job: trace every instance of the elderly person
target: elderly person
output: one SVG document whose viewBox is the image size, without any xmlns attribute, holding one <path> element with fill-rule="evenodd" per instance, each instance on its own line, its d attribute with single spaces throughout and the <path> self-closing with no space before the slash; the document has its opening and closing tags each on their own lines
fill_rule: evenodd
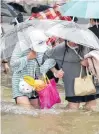
<svg viewBox="0 0 99 134">
<path fill-rule="evenodd" d="M 92 100 L 95 100 L 95 96 L 94 98 L 93 95 L 83 96 L 75 96 L 74 89 L 74 81 L 76 77 L 79 77 L 81 68 L 81 64 L 83 67 L 82 75 L 84 76 L 86 75 L 85 66 L 84 68 L 85 64 L 83 60 L 82 62 L 80 58 L 78 55 L 80 55 L 82 58 L 84 55 L 84 48 L 81 46 L 69 41 L 65 41 L 65 43 L 58 45 L 52 50 L 46 52 L 44 58 L 45 56 L 45 60 L 47 57 L 52 58 L 56 61 L 60 69 L 62 68 L 62 70 L 60 72 L 54 68 L 51 69 L 55 76 L 58 77 L 63 77 L 63 79 L 65 90 L 65 98 L 68 102 L 67 108 L 70 109 L 78 109 L 80 105 L 81 102 L 91 103 L 90 105 L 90 109 L 91 109 L 95 106 L 95 102 Z M 77 52 L 76 54 L 74 50 L 78 51 Z"/>
</svg>

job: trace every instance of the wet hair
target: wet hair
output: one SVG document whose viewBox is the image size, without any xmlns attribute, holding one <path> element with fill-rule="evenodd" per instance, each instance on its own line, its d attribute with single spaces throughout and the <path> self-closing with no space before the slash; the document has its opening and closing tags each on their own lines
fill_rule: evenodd
<svg viewBox="0 0 99 134">
<path fill-rule="evenodd" d="M 79 55 L 81 55 L 83 51 L 84 47 L 83 46 L 78 44 L 79 46 L 79 47 L 77 51 Z M 68 52 L 69 46 L 67 44 L 67 40 L 65 40 L 66 51 Z"/>
</svg>

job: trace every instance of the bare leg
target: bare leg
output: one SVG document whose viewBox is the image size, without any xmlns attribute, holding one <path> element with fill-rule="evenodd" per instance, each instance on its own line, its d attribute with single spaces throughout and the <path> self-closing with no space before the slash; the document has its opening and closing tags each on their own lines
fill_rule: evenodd
<svg viewBox="0 0 99 134">
<path fill-rule="evenodd" d="M 84 109 L 89 110 L 94 110 L 96 107 L 96 100 L 93 100 L 88 102 L 84 105 Z"/>
<path fill-rule="evenodd" d="M 78 103 L 68 102 L 68 106 L 67 104 L 66 109 L 71 109 L 78 110 L 80 105 L 80 103 Z"/>
<path fill-rule="evenodd" d="M 16 98 L 16 102 L 19 106 L 20 105 L 31 108 L 32 106 L 27 96 L 21 96 Z"/>
<path fill-rule="evenodd" d="M 40 107 L 39 99 L 38 98 L 36 99 L 30 99 L 30 103 L 34 108 L 39 109 Z"/>
</svg>

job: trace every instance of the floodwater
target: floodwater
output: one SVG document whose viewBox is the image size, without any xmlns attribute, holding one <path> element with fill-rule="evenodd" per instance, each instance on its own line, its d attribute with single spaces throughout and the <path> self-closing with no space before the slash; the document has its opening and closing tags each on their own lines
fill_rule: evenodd
<svg viewBox="0 0 99 134">
<path fill-rule="evenodd" d="M 15 101 L 11 99 L 11 78 L 10 76 L 2 75 L 2 80 L 1 101 L 1 134 L 45 134 L 99 134 L 99 100 L 97 100 L 97 109 L 94 111 L 86 111 L 81 108 L 80 110 L 76 111 L 66 111 L 64 108 L 68 102 L 64 101 L 64 90 L 62 85 L 58 86 L 60 94 L 62 101 L 62 103 L 54 106 L 52 109 L 48 110 L 44 109 L 45 110 L 28 109 L 21 106 L 16 106 L 14 102 Z"/>
</svg>

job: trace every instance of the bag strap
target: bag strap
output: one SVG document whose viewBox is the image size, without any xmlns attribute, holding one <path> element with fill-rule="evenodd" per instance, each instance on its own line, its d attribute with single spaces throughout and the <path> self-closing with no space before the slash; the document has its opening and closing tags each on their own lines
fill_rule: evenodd
<svg viewBox="0 0 99 134">
<path fill-rule="evenodd" d="M 35 62 L 34 69 L 34 76 L 32 77 L 36 78 L 36 64 Z"/>
<path fill-rule="evenodd" d="M 80 77 L 81 79 L 82 74 L 82 70 L 83 68 L 81 64 L 81 69 L 79 78 Z M 87 66 L 86 69 L 87 76 L 89 76 L 89 72 Z"/>
<path fill-rule="evenodd" d="M 67 50 L 65 46 L 65 49 L 62 61 L 61 68 L 63 67 L 65 57 L 66 51 Z"/>
<path fill-rule="evenodd" d="M 39 67 L 40 67 L 40 65 L 36 57 L 35 59 L 36 61 Z"/>
<path fill-rule="evenodd" d="M 82 75 L 82 67 L 81 65 L 80 76 L 79 75 L 80 79 Z"/>
<path fill-rule="evenodd" d="M 50 83 L 50 81 L 46 74 L 44 74 L 43 77 L 43 79 L 45 83 L 46 84 Z"/>
<path fill-rule="evenodd" d="M 75 49 L 73 49 L 77 56 L 82 60 L 84 59 L 78 54 L 78 53 Z"/>
</svg>

